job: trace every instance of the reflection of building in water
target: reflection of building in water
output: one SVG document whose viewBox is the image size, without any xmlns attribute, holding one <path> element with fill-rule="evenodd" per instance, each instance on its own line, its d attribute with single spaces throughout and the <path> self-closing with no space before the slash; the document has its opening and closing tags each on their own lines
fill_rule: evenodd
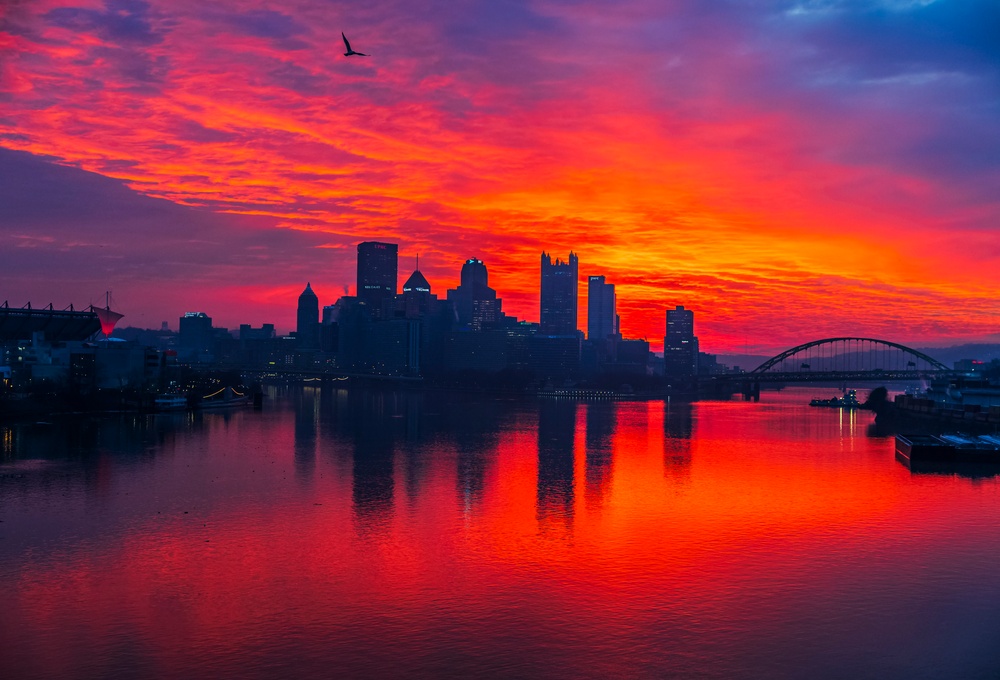
<svg viewBox="0 0 1000 680">
<path fill-rule="evenodd" d="M 586 406 L 586 439 L 585 498 L 588 508 L 599 506 L 610 488 L 613 470 L 613 444 L 616 425 L 616 413 L 617 405 L 613 403 L 591 403 Z"/>
<path fill-rule="evenodd" d="M 560 519 L 567 528 L 572 525 L 574 496 L 574 440 L 577 402 L 570 400 L 544 399 L 539 402 L 538 436 L 538 477 L 536 514 L 541 529 L 545 530 Z"/>
<path fill-rule="evenodd" d="M 319 394 L 318 439 L 318 455 L 325 465 L 330 465 L 335 469 L 337 478 L 350 479 L 353 462 L 352 428 L 350 424 L 352 412 L 350 407 L 349 390 L 327 384 L 321 386 Z"/>
<path fill-rule="evenodd" d="M 376 393 L 361 393 L 351 402 L 354 451 L 353 466 L 353 500 L 355 516 L 359 532 L 364 534 L 386 529 L 393 515 L 394 493 L 394 445 L 392 428 L 385 406 L 386 394 Z"/>
<path fill-rule="evenodd" d="M 13 428 L 7 427 L 0 427 L 0 455 L 5 460 L 13 457 L 14 445 L 14 432 Z"/>
<path fill-rule="evenodd" d="M 0 428 L 0 458 L 5 463 L 52 460 L 61 462 L 59 466 L 37 465 L 19 469 L 26 473 L 17 480 L 18 491 L 34 498 L 34 486 L 56 497 L 68 495 L 82 490 L 90 497 L 109 498 L 121 492 L 116 480 L 122 475 L 131 478 L 138 473 L 144 479 L 155 471 L 158 457 L 172 458 L 176 449 L 184 450 L 190 446 L 191 437 L 178 434 L 196 432 L 204 427 L 204 421 L 193 414 L 179 414 L 175 416 L 69 419 L 61 420 L 59 425 L 33 424 L 18 424 Z M 48 529 L 47 523 L 41 522 L 37 527 L 36 538 Z M 104 525 L 93 524 L 95 528 L 102 529 Z"/>
<path fill-rule="evenodd" d="M 419 392 L 405 392 L 394 393 L 399 413 L 394 413 L 394 420 L 402 422 L 403 431 L 401 436 L 405 443 L 398 452 L 403 458 L 404 481 L 407 499 L 412 506 L 418 498 L 427 475 L 428 465 L 428 453 L 423 444 L 424 394 Z"/>
<path fill-rule="evenodd" d="M 664 404 L 664 473 L 680 481 L 688 480 L 690 473 L 692 440 L 694 425 L 693 405 L 689 402 L 668 402 Z"/>
<path fill-rule="evenodd" d="M 460 445 L 458 450 L 457 463 L 457 491 L 463 512 L 468 513 L 478 508 L 481 504 L 485 482 L 485 453 L 482 447 L 467 448 Z"/>
<path fill-rule="evenodd" d="M 301 479 L 308 479 L 312 477 L 315 468 L 317 439 L 316 428 L 318 402 L 316 398 L 317 389 L 309 387 L 302 389 L 296 396 L 294 427 L 294 460 L 296 476 Z"/>
<path fill-rule="evenodd" d="M 489 466 L 493 460 L 501 424 L 501 409 L 497 402 L 490 400 L 472 400 L 449 405 L 457 452 L 457 491 L 462 508 L 466 513 L 476 509 L 482 501 Z"/>
</svg>

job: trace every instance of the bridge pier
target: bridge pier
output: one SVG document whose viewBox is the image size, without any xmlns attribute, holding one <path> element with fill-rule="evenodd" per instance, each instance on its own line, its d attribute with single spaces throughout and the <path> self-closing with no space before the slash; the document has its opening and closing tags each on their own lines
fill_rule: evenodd
<svg viewBox="0 0 1000 680">
<path fill-rule="evenodd" d="M 760 398 L 760 383 L 756 381 L 744 383 L 742 392 L 745 401 L 753 400 L 755 402 L 759 402 Z"/>
</svg>

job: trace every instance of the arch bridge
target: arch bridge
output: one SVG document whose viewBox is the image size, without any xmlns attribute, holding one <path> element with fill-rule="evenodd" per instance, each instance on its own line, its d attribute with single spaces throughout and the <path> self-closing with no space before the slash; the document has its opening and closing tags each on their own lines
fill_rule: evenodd
<svg viewBox="0 0 1000 680">
<path fill-rule="evenodd" d="M 916 380 L 953 373 L 947 366 L 927 354 L 898 343 L 874 338 L 854 337 L 833 337 L 804 343 L 780 353 L 747 373 L 729 376 L 715 376 L 722 379 L 718 384 L 727 383 L 735 388 L 738 384 L 744 394 L 756 396 L 762 383 L 791 383 L 901 381 Z"/>
<path fill-rule="evenodd" d="M 892 379 L 897 380 L 919 379 L 931 375 L 951 372 L 945 365 L 924 353 L 901 344 L 881 339 L 857 337 L 836 337 L 817 340 L 802 344 L 776 355 L 748 373 L 747 376 L 767 382 L 816 382 L 826 380 Z"/>
</svg>

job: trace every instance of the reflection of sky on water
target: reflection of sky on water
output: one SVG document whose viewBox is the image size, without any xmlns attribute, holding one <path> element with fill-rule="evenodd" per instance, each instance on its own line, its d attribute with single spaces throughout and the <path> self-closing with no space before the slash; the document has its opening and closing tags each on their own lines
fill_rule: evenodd
<svg viewBox="0 0 1000 680">
<path fill-rule="evenodd" d="M 867 436 L 868 415 L 809 408 L 806 390 L 764 396 L 762 402 L 580 403 L 552 400 L 501 401 L 466 395 L 353 392 L 308 388 L 272 394 L 264 412 L 97 419 L 0 428 L 0 567 L 9 577 L 0 597 L 1 664 L 19 676 L 112 675 L 190 675 L 211 666 L 223 677 L 323 673 L 335 667 L 345 675 L 490 674 L 567 677 L 652 674 L 862 676 L 975 676 L 1000 665 L 992 634 L 1000 625 L 1000 580 L 994 568 L 1000 531 L 993 520 L 1000 499 L 996 479 L 912 474 L 893 459 L 891 438 Z"/>
</svg>

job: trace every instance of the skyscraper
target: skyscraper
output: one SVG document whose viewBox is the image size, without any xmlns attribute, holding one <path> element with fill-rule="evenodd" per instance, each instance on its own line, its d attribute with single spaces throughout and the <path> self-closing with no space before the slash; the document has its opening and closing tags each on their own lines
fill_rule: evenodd
<svg viewBox="0 0 1000 680">
<path fill-rule="evenodd" d="M 686 309 L 682 306 L 678 306 L 673 310 L 666 310 L 666 334 L 664 338 L 664 350 L 665 372 L 668 377 L 689 377 L 697 373 L 698 343 L 697 338 L 694 334 L 694 311 Z"/>
<path fill-rule="evenodd" d="M 417 267 L 404 283 L 400 297 L 404 314 L 407 319 L 417 318 L 426 314 L 430 311 L 432 301 L 436 302 L 437 298 L 431 294 L 431 284 Z"/>
<path fill-rule="evenodd" d="M 567 264 L 557 259 L 555 264 L 547 253 L 543 252 L 541 256 L 540 313 L 540 330 L 543 335 L 572 335 L 577 333 L 577 318 L 578 306 L 577 296 L 578 258 L 571 252 Z"/>
<path fill-rule="evenodd" d="M 588 340 L 596 340 L 601 341 L 618 334 L 615 286 L 605 282 L 605 276 L 589 276 L 588 281 Z"/>
<path fill-rule="evenodd" d="M 488 272 L 484 263 L 476 258 L 470 258 L 463 265 L 461 272 L 461 282 L 457 289 L 448 290 L 448 300 L 455 304 L 458 321 L 461 326 L 477 331 L 490 327 L 500 320 L 502 309 L 502 300 L 497 297 L 496 291 L 488 286 Z"/>
<path fill-rule="evenodd" d="M 296 334 L 298 345 L 301 349 L 319 349 L 319 303 L 318 298 L 311 288 L 311 284 L 307 283 L 306 287 L 298 298 Z"/>
<path fill-rule="evenodd" d="M 202 312 L 187 312 L 179 320 L 179 329 L 178 346 L 183 349 L 201 352 L 209 351 L 212 345 L 212 318 Z"/>
<path fill-rule="evenodd" d="M 398 268 L 398 244 L 375 242 L 361 242 L 357 248 L 357 299 L 367 305 L 371 314 L 375 317 L 382 317 L 387 304 L 395 300 Z"/>
</svg>

